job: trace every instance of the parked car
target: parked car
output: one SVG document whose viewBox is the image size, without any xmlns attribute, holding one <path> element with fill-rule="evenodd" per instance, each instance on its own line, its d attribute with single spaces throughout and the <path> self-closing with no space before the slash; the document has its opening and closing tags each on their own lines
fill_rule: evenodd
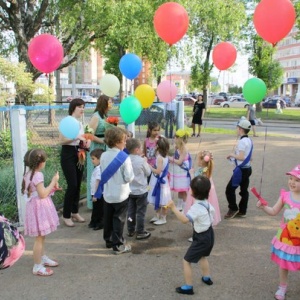
<svg viewBox="0 0 300 300">
<path fill-rule="evenodd" d="M 232 97 L 231 100 L 227 101 L 221 103 L 220 106 L 226 108 L 246 108 L 250 105 L 249 104 L 244 98 L 240 97 Z"/>
<path fill-rule="evenodd" d="M 223 96 L 215 96 L 212 100 L 212 104 L 215 105 L 219 105 L 226 100 L 225 99 Z"/>
<path fill-rule="evenodd" d="M 228 99 L 228 94 L 225 92 L 220 92 L 219 95 L 220 96 L 224 97 L 225 101 L 229 100 Z"/>
<path fill-rule="evenodd" d="M 262 107 L 265 108 L 275 108 L 276 110 L 277 106 L 277 102 L 278 100 L 280 101 L 280 105 L 282 109 L 286 108 L 286 104 L 284 100 L 282 99 L 274 98 L 270 98 L 272 99 L 268 99 L 262 103 Z"/>
<path fill-rule="evenodd" d="M 190 106 L 194 106 L 195 101 L 196 103 L 196 98 L 194 98 L 190 96 L 185 96 L 187 97 L 183 97 L 177 100 L 180 101 L 184 101 L 184 105 Z"/>
<path fill-rule="evenodd" d="M 164 117 L 164 103 L 160 102 L 154 102 L 150 108 L 143 109 L 139 117 L 135 122 L 136 125 L 146 125 L 151 121 L 156 122 L 160 124 L 162 121 Z"/>
<path fill-rule="evenodd" d="M 85 95 L 83 96 L 79 96 L 80 98 L 86 102 L 95 103 L 97 102 L 97 98 L 95 98 L 89 95 Z"/>
<path fill-rule="evenodd" d="M 287 107 L 291 107 L 292 105 L 291 98 L 286 96 L 287 97 L 283 97 L 283 99 L 285 102 Z"/>
</svg>

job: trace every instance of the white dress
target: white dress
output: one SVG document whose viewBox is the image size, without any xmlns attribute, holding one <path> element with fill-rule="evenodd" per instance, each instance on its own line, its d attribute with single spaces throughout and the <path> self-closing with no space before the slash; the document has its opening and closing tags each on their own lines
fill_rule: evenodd
<svg viewBox="0 0 300 300">
<path fill-rule="evenodd" d="M 160 196 L 159 207 L 166 205 L 171 199 L 171 194 L 168 176 L 167 177 L 168 171 L 167 169 L 166 172 L 164 172 L 168 163 L 168 157 L 165 157 L 165 158 L 158 154 L 157 158 L 160 157 L 163 159 L 163 171 L 159 174 L 160 182 L 158 185 L 159 186 L 157 190 L 158 192 L 160 187 Z M 152 173 L 149 185 L 150 185 L 150 189 L 148 195 L 148 202 L 153 205 L 155 205 L 156 196 L 152 196 L 152 195 L 158 180 L 158 179 L 157 175 Z M 164 173 L 166 174 L 163 178 L 160 178 L 163 172 Z"/>
</svg>

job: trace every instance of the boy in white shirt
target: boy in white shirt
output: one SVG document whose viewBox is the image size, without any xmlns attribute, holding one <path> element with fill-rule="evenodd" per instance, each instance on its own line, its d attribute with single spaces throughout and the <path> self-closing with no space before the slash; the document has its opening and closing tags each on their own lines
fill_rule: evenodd
<svg viewBox="0 0 300 300">
<path fill-rule="evenodd" d="M 88 227 L 93 229 L 94 230 L 98 230 L 103 229 L 103 203 L 104 201 L 102 196 L 99 200 L 94 195 L 98 187 L 100 180 L 101 176 L 100 163 L 100 158 L 102 154 L 104 151 L 98 148 L 93 150 L 90 154 L 92 163 L 93 163 L 94 167 L 91 177 L 90 185 L 91 189 L 91 195 L 93 207 L 91 216 L 91 220 L 88 226 Z"/>
</svg>

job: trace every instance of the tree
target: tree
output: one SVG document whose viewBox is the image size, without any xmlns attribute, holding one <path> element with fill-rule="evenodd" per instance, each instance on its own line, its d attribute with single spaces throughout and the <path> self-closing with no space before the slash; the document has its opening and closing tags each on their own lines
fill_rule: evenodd
<svg viewBox="0 0 300 300">
<path fill-rule="evenodd" d="M 229 41 L 234 42 L 240 40 L 240 35 L 239 34 L 246 20 L 245 11 L 245 7 L 243 1 L 237 0 L 229 0 L 225 1 L 221 0 L 195 1 L 183 1 L 189 12 L 190 20 L 189 41 L 186 48 L 185 47 L 184 55 L 188 55 L 192 61 L 197 60 L 192 69 L 198 85 L 200 85 L 203 92 L 204 99 L 207 100 L 207 90 L 213 65 L 210 59 L 213 48 L 219 41 Z M 201 73 L 197 75 L 196 73 Z"/>
</svg>

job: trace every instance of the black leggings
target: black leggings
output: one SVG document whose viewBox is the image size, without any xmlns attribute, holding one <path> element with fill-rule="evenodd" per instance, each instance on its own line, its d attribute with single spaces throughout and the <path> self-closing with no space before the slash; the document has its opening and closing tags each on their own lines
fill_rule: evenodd
<svg viewBox="0 0 300 300">
<path fill-rule="evenodd" d="M 78 207 L 80 195 L 80 190 L 83 173 L 84 167 L 78 168 L 77 164 L 78 162 L 78 147 L 69 145 L 63 145 L 61 153 L 61 166 L 67 183 L 67 187 L 64 199 L 63 216 L 65 218 L 71 218 L 71 213 L 78 214 Z"/>
</svg>

